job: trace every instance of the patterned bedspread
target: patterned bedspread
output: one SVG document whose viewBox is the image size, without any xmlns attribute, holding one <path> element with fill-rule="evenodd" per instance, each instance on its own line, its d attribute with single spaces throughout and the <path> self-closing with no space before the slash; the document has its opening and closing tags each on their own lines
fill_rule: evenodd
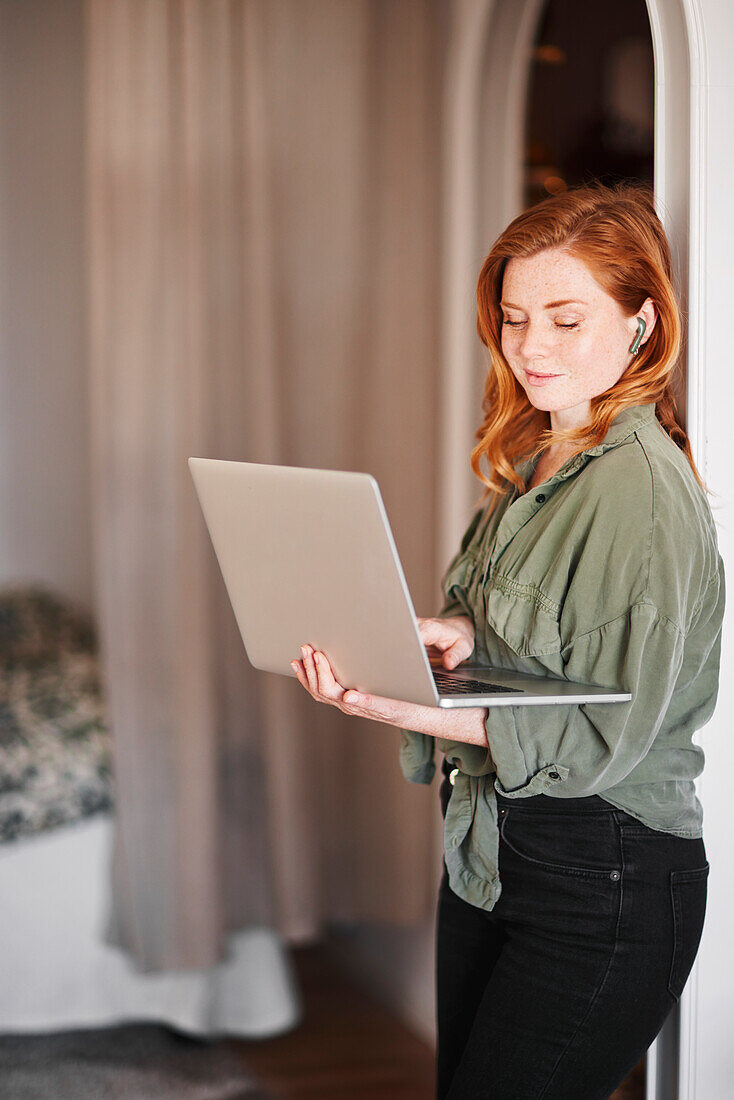
<svg viewBox="0 0 734 1100">
<path fill-rule="evenodd" d="M 0 587 L 0 843 L 46 831 L 112 807 L 111 741 L 106 719 L 101 674 L 93 625 L 81 610 L 44 588 Z"/>
</svg>

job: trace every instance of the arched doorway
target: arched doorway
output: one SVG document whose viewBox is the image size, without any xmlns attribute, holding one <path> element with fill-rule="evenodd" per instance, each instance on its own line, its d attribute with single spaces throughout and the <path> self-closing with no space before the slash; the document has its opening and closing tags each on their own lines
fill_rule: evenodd
<svg viewBox="0 0 734 1100">
<path fill-rule="evenodd" d="M 474 303 L 475 280 L 484 255 L 502 228 L 526 205 L 524 138 L 532 51 L 546 6 L 542 0 L 468 0 L 454 9 L 446 84 L 444 164 L 444 291 L 443 295 L 439 553 L 444 563 L 449 561 L 475 498 L 475 480 L 467 468 L 486 365 L 476 334 Z M 705 104 L 694 91 L 706 83 L 701 17 L 696 0 L 647 0 L 647 15 L 653 48 L 655 81 L 653 178 L 658 210 L 671 243 L 676 281 L 687 325 L 684 382 L 678 400 L 698 466 L 704 468 L 703 339 L 699 318 L 703 316 L 704 260 L 700 243 L 702 210 Z M 687 1100 L 695 1081 L 696 975 L 695 966 L 679 1004 L 647 1054 L 646 1100 Z M 622 69 L 632 62 L 622 53 L 617 63 Z"/>
</svg>

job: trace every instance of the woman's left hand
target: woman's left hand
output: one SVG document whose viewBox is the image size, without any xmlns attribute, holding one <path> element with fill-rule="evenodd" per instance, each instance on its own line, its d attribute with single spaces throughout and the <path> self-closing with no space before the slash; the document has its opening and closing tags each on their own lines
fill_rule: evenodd
<svg viewBox="0 0 734 1100">
<path fill-rule="evenodd" d="M 487 746 L 486 730 L 484 724 L 487 712 L 485 708 L 445 708 L 425 706 L 405 701 L 359 693 L 353 689 L 344 689 L 336 680 L 326 655 L 305 644 L 301 648 L 302 660 L 290 662 L 299 681 L 315 700 L 335 706 L 345 714 L 366 718 L 440 738 Z"/>
</svg>

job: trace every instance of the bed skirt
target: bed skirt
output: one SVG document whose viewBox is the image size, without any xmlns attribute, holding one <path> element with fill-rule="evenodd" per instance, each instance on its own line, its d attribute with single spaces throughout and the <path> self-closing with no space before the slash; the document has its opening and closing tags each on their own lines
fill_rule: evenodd
<svg viewBox="0 0 734 1100">
<path fill-rule="evenodd" d="M 157 1021 L 193 1034 L 212 1036 L 229 1034 L 249 1038 L 268 1037 L 291 1029 L 301 1020 L 302 1008 L 288 954 L 275 933 L 265 928 L 246 929 L 229 937 L 227 957 L 213 968 L 138 974 L 127 955 L 102 941 L 109 894 L 109 867 L 114 827 L 111 813 L 99 813 L 82 821 L 0 846 L 0 974 L 0 1032 L 51 1031 L 134 1021 Z"/>
</svg>

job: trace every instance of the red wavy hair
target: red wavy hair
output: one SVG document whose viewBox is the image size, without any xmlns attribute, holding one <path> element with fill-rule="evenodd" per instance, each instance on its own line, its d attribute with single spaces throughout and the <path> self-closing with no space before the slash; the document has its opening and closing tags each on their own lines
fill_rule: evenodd
<svg viewBox="0 0 734 1100">
<path fill-rule="evenodd" d="M 477 331 L 491 358 L 482 402 L 483 422 L 474 437 L 480 441 L 471 454 L 471 468 L 485 486 L 481 502 L 494 493 L 505 495 L 513 484 L 525 493 L 527 487 L 513 466 L 520 460 L 534 457 L 551 444 L 568 444 L 577 453 L 601 443 L 615 417 L 626 407 L 655 402 L 657 419 L 677 446 L 685 453 L 698 483 L 707 491 L 693 460 L 690 443 L 679 418 L 671 381 L 673 369 L 680 368 L 681 312 L 673 285 L 670 246 L 654 206 L 654 193 L 646 185 L 622 182 L 610 186 L 594 182 L 554 195 L 521 213 L 499 236 L 483 264 L 477 284 Z M 502 314 L 500 304 L 504 271 L 510 257 L 529 257 L 550 248 L 560 248 L 584 262 L 596 280 L 631 318 L 650 297 L 659 313 L 651 335 L 619 380 L 608 390 L 590 400 L 591 420 L 584 428 L 553 431 L 548 412 L 532 406 L 505 359 L 501 348 Z M 491 472 L 489 479 L 479 468 L 483 456 Z"/>
</svg>

